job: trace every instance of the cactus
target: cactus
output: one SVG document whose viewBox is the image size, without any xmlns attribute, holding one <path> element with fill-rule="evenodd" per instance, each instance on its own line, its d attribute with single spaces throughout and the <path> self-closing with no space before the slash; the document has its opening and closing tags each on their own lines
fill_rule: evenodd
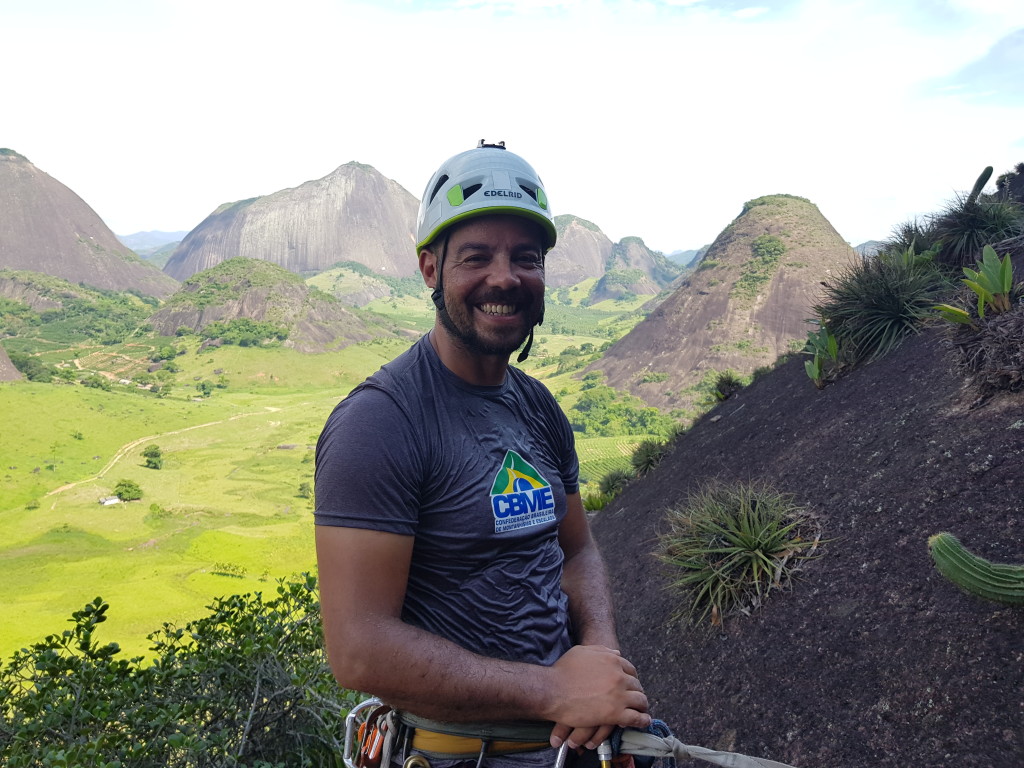
<svg viewBox="0 0 1024 768">
<path fill-rule="evenodd" d="M 985 186 L 991 177 L 993 172 L 993 166 L 987 166 L 983 171 L 976 181 L 972 190 L 968 197 L 967 203 L 970 205 L 976 202 Z"/>
<path fill-rule="evenodd" d="M 1011 605 L 1024 605 L 1024 565 L 1014 565 L 993 563 L 967 550 L 955 536 L 945 531 L 929 537 L 928 544 L 930 554 L 938 570 L 948 579 L 966 591 L 984 599 Z"/>
</svg>

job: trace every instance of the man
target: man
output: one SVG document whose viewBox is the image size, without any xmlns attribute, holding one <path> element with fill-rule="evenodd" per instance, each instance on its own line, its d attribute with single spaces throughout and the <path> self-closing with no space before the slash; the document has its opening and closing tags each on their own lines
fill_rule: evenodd
<svg viewBox="0 0 1024 768">
<path fill-rule="evenodd" d="M 544 257 L 557 236 L 543 185 L 529 164 L 500 145 L 482 145 L 449 159 L 428 183 L 420 208 L 416 236 L 420 270 L 436 304 L 436 326 L 414 346 L 361 384 L 332 412 L 317 445 L 316 536 L 325 637 L 332 670 L 342 687 L 371 693 L 418 720 L 412 747 L 428 755 L 437 768 L 444 757 L 488 755 L 487 764 L 501 765 L 496 755 L 515 753 L 518 765 L 552 765 L 552 746 L 595 748 L 617 726 L 646 727 L 647 701 L 632 664 L 618 653 L 609 593 L 601 558 L 590 533 L 578 490 L 578 467 L 570 425 L 545 387 L 509 364 L 510 355 L 526 342 L 523 360 L 544 313 Z M 546 723 L 541 743 L 497 748 L 484 736 L 514 720 Z M 466 747 L 424 748 L 433 722 L 460 724 Z"/>
</svg>

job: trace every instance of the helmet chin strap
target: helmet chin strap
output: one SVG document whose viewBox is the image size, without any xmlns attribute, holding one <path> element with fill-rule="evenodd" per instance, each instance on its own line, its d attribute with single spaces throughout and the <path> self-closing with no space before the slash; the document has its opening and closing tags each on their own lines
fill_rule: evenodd
<svg viewBox="0 0 1024 768">
<path fill-rule="evenodd" d="M 531 351 L 534 340 L 534 332 L 536 327 L 542 325 L 544 312 L 542 307 L 541 313 L 536 324 L 531 328 L 525 345 L 517 358 L 517 363 L 521 363 L 525 361 Z"/>
<path fill-rule="evenodd" d="M 445 233 L 436 267 L 436 277 L 435 286 L 431 294 L 432 301 L 437 309 L 443 311 L 445 307 L 443 292 L 442 275 L 442 269 L 446 254 L 449 239 L 447 233 Z"/>
</svg>

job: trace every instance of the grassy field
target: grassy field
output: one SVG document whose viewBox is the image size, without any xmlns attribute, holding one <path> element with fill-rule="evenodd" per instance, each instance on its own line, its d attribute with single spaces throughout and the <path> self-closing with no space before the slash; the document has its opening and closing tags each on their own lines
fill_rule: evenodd
<svg viewBox="0 0 1024 768">
<path fill-rule="evenodd" d="M 112 604 L 100 639 L 119 642 L 130 655 L 147 653 L 146 636 L 167 621 L 179 624 L 202 615 L 213 597 L 274 587 L 274 579 L 314 569 L 312 502 L 303 492 L 313 481 L 313 445 L 330 410 L 357 382 L 408 347 L 410 341 L 374 340 L 331 353 L 308 356 L 283 347 L 262 348 L 229 346 L 200 350 L 194 337 L 131 340 L 121 345 L 56 345 L 44 354 L 54 362 L 72 363 L 80 374 L 96 372 L 112 382 L 110 391 L 69 384 L 20 382 L 0 385 L 0 518 L 5 534 L 0 545 L 0 564 L 5 592 L 5 620 L 0 623 L 0 658 L 47 634 L 63 631 L 70 613 L 98 595 Z M 578 396 L 580 383 L 572 372 L 557 374 L 560 353 L 570 346 L 593 345 L 594 350 L 610 341 L 606 326 L 636 322 L 610 307 L 591 309 L 566 306 L 563 321 L 595 330 L 594 334 L 566 335 L 541 328 L 535 352 L 524 366 L 568 403 Z M 582 478 L 596 483 L 609 468 L 628 467 L 631 451 L 643 436 L 579 439 Z M 154 351 L 167 344 L 182 351 L 173 361 L 181 368 L 161 397 L 116 380 L 143 374 Z M 426 294 L 379 300 L 369 307 L 408 328 L 423 331 L 430 327 L 432 312 Z M 142 500 L 105 506 L 99 503 L 121 479 L 135 481 L 143 491 Z M 141 452 L 154 444 L 162 450 L 163 468 L 147 469 Z M 207 380 L 218 385 L 202 399 L 195 386 Z"/>
</svg>

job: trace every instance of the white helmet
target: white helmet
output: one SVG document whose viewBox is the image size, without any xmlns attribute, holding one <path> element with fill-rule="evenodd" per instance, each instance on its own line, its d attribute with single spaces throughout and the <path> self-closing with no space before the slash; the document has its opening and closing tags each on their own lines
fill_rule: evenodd
<svg viewBox="0 0 1024 768">
<path fill-rule="evenodd" d="M 504 142 L 486 144 L 481 139 L 477 148 L 452 156 L 438 169 L 428 183 L 420 204 L 417 221 L 417 253 L 432 242 L 443 230 L 456 223 L 478 216 L 492 214 L 511 214 L 525 217 L 539 223 L 545 234 L 545 252 L 554 246 L 557 236 L 547 197 L 540 178 L 529 164 L 519 156 L 505 149 Z"/>
</svg>

